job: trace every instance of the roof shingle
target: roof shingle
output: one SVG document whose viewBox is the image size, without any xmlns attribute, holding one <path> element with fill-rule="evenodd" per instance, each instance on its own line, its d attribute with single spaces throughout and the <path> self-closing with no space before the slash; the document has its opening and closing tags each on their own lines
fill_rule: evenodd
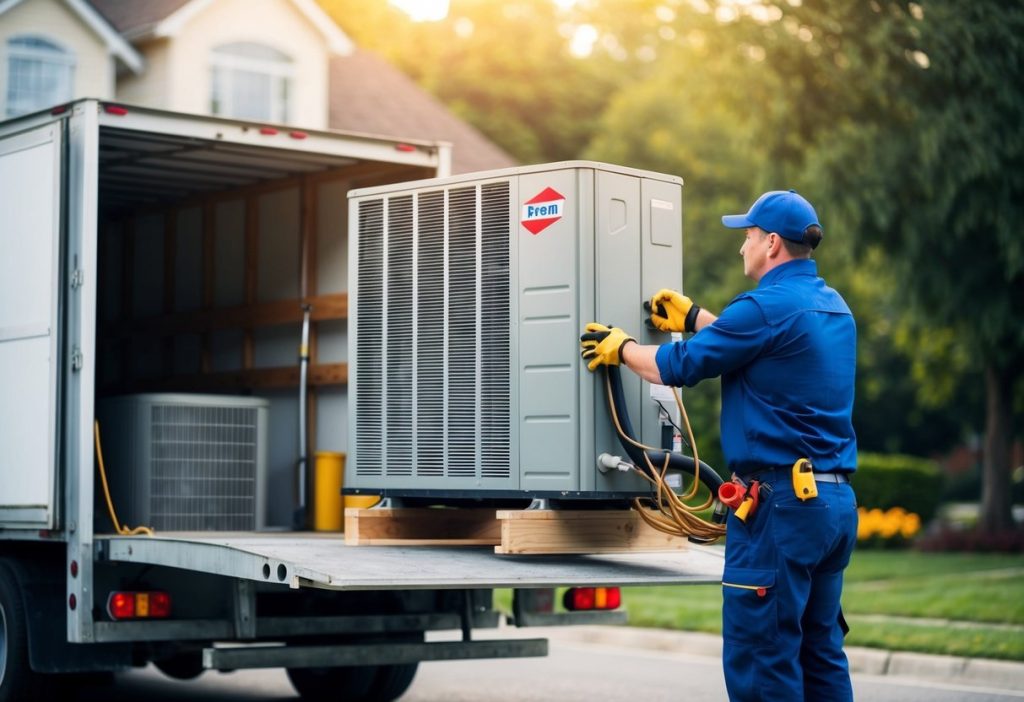
<svg viewBox="0 0 1024 702">
<path fill-rule="evenodd" d="M 386 136 L 448 141 L 454 143 L 452 173 L 461 173 L 509 167 L 519 165 L 515 159 L 466 122 L 458 118 L 436 99 L 421 88 L 409 77 L 381 58 L 366 50 L 358 49 L 348 57 L 333 57 L 330 64 L 329 112 L 328 123 L 331 128 Z"/>
<path fill-rule="evenodd" d="M 192 0 L 88 0 L 121 34 L 130 34 L 163 20 Z"/>
</svg>

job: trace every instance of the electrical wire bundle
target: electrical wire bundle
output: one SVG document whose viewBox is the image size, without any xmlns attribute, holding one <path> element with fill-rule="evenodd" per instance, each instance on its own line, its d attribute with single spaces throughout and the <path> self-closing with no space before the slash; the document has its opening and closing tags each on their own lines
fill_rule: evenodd
<svg viewBox="0 0 1024 702">
<path fill-rule="evenodd" d="M 645 445 L 635 439 L 633 429 L 626 410 L 619 367 L 606 366 L 605 382 L 610 414 L 621 444 L 634 462 L 633 470 L 652 486 L 652 495 L 647 498 L 635 498 L 634 507 L 641 518 L 654 529 L 675 536 L 684 536 L 698 543 L 712 543 L 725 534 L 725 525 L 717 521 L 724 520 L 726 514 L 721 503 L 716 503 L 717 487 L 724 481 L 711 467 L 700 461 L 690 422 L 678 391 L 673 387 L 673 394 L 685 425 L 693 457 Z M 667 482 L 666 477 L 670 468 L 679 471 L 693 470 L 693 480 L 689 490 L 680 496 Z M 707 499 L 697 505 L 688 503 L 698 495 L 701 481 L 710 489 Z M 698 513 L 706 510 L 715 503 L 714 522 L 705 521 Z"/>
</svg>

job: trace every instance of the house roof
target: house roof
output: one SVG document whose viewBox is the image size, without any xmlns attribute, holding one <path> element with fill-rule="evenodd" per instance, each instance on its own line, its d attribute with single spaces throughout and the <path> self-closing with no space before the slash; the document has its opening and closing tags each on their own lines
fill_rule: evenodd
<svg viewBox="0 0 1024 702">
<path fill-rule="evenodd" d="M 448 141 L 453 143 L 452 174 L 501 168 L 519 165 L 515 159 L 466 122 L 458 118 L 441 103 L 422 89 L 409 77 L 381 58 L 366 50 L 358 49 L 348 56 L 332 58 L 330 68 L 329 112 L 328 123 L 331 128 L 388 136 Z"/>
<path fill-rule="evenodd" d="M 106 44 L 108 51 L 118 59 L 133 72 L 139 73 L 143 70 L 144 62 L 141 55 L 131 47 L 108 20 L 91 5 L 84 0 L 63 0 L 65 5 Z M 0 5 L 0 15 L 20 4 L 25 0 L 1 0 Z"/>
<path fill-rule="evenodd" d="M 90 0 L 91 4 L 121 33 L 129 37 L 136 34 L 144 34 L 151 29 L 192 0 L 147 0 L 143 3 L 136 0 Z"/>
<path fill-rule="evenodd" d="M 175 36 L 185 24 L 215 0 L 89 0 L 125 38 L 133 42 L 154 38 Z M 341 55 L 349 54 L 355 48 L 350 39 L 330 18 L 314 0 L 290 0 L 297 10 L 309 20 L 324 37 L 331 52 Z"/>
</svg>

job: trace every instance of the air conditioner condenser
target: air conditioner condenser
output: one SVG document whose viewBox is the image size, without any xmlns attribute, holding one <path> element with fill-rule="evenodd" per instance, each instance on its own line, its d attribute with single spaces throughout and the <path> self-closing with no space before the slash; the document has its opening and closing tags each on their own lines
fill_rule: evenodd
<svg viewBox="0 0 1024 702">
<path fill-rule="evenodd" d="M 588 371 L 580 356 L 579 333 L 586 322 L 597 321 L 623 327 L 641 343 L 665 343 L 669 335 L 647 329 L 642 302 L 661 288 L 682 289 L 682 180 L 678 177 L 591 162 L 563 162 L 350 191 L 349 250 L 349 468 L 346 472 L 346 491 L 428 499 L 541 498 L 614 500 L 649 494 L 649 486 L 639 476 L 598 468 L 598 456 L 623 454 L 609 415 L 602 374 Z M 663 425 L 657 401 L 665 391 L 624 372 L 626 403 L 635 429 L 644 445 L 663 446 Z"/>
</svg>

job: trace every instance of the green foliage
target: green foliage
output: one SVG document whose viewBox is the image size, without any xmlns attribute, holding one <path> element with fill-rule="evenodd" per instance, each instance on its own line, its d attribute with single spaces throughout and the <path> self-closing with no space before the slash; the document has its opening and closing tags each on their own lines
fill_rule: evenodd
<svg viewBox="0 0 1024 702">
<path fill-rule="evenodd" d="M 616 66 L 608 62 L 584 60 L 571 55 L 565 34 L 571 27 L 571 16 L 548 0 L 520 0 L 498 3 L 481 0 L 453 0 L 448 18 L 436 24 L 418 26 L 419 35 L 413 39 L 416 50 L 402 53 L 397 59 L 402 67 L 447 105 L 524 163 L 530 163 L 577 158 L 593 131 L 596 120 L 620 79 Z"/>
<path fill-rule="evenodd" d="M 884 510 L 894 507 L 901 507 L 920 516 L 922 523 L 927 523 L 936 513 L 942 492 L 942 476 L 937 465 L 931 460 L 905 455 L 861 452 L 858 457 L 858 468 L 854 476 L 854 483 L 858 504 L 868 509 L 877 508 Z"/>
<path fill-rule="evenodd" d="M 743 211 L 765 189 L 794 187 L 816 204 L 827 236 L 815 257 L 824 278 L 844 295 L 858 321 L 858 378 L 854 420 L 861 449 L 932 456 L 972 435 L 986 434 L 984 368 L 998 371 L 990 392 L 1004 395 L 1015 418 L 1024 413 L 1024 237 L 1017 230 L 1024 214 L 1024 61 L 1024 5 L 987 0 L 967 4 L 944 0 L 850 2 L 846 0 L 680 3 L 657 0 L 594 0 L 567 7 L 548 0 L 453 0 L 447 20 L 415 24 L 384 2 L 320 0 L 361 46 L 381 52 L 508 151 L 527 163 L 584 157 L 675 174 L 684 177 L 685 292 L 713 311 L 753 284 L 742 276 L 736 237 L 720 225 L 721 214 Z M 708 381 L 684 394 L 702 455 L 718 466 L 718 382 Z M 597 39 L 585 58 L 569 52 L 571 40 L 580 28 L 592 28 Z"/>
<path fill-rule="evenodd" d="M 833 260 L 827 264 L 829 283 L 843 292 L 853 311 L 858 325 L 858 369 L 854 423 L 860 447 L 874 451 L 934 455 L 950 449 L 965 438 L 982 430 L 982 389 L 978 384 L 966 382 L 975 364 L 963 339 L 950 328 L 925 324 L 905 313 L 905 302 L 899 292 L 899 283 L 880 246 L 868 244 L 859 255 L 860 265 L 848 266 Z M 829 249 L 846 241 L 829 241 Z"/>
<path fill-rule="evenodd" d="M 889 649 L 1015 660 L 1024 660 L 1024 579 L 1020 578 L 1022 562 L 1019 556 L 980 554 L 925 554 L 913 552 L 865 551 L 857 549 L 845 574 L 843 609 L 852 628 L 846 644 Z M 688 586 L 628 588 L 622 592 L 631 625 L 721 633 L 721 587 L 716 585 Z"/>
</svg>

